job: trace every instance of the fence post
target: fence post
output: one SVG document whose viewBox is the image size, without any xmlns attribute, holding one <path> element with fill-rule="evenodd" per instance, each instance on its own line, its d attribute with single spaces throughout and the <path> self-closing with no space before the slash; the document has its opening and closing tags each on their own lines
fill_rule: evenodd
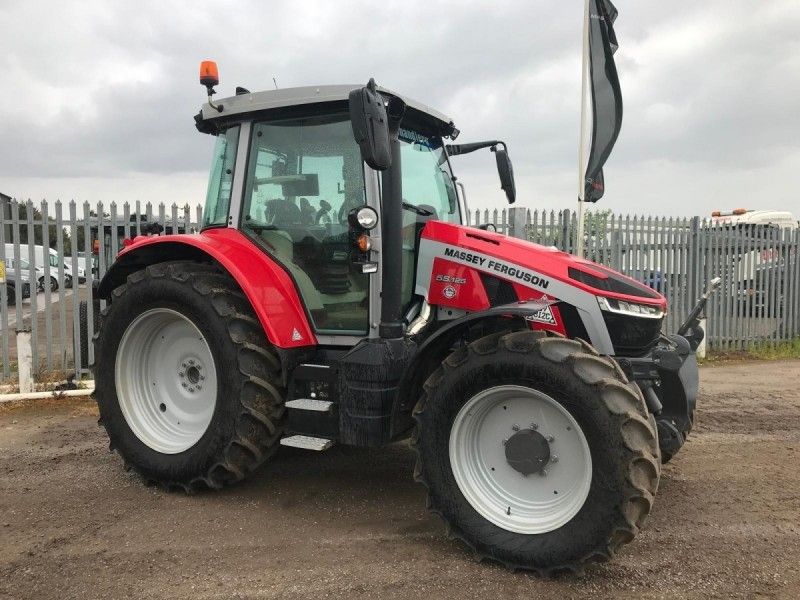
<svg viewBox="0 0 800 600">
<path fill-rule="evenodd" d="M 509 235 L 517 238 L 526 239 L 527 234 L 526 229 L 526 222 L 527 210 L 522 207 L 512 207 L 508 209 L 508 215 Z"/>
<path fill-rule="evenodd" d="M 16 333 L 17 354 L 19 389 L 19 393 L 29 393 L 34 391 L 33 370 L 33 360 L 31 340 L 31 332 L 30 328 L 24 327 L 18 321 Z M 21 319 L 21 315 L 18 319 Z"/>
<path fill-rule="evenodd" d="M 572 211 L 569 209 L 564 209 L 561 214 L 561 224 L 562 228 L 561 235 L 561 246 L 560 250 L 567 252 L 571 252 L 572 244 L 570 227 L 572 218 Z"/>
<path fill-rule="evenodd" d="M 698 271 L 700 260 L 698 238 L 700 230 L 700 218 L 696 216 L 691 219 L 688 253 L 690 264 L 687 270 L 688 274 L 687 278 L 688 296 L 688 302 L 690 307 L 696 302 L 700 295 L 698 287 L 705 288 L 698 275 Z"/>
</svg>

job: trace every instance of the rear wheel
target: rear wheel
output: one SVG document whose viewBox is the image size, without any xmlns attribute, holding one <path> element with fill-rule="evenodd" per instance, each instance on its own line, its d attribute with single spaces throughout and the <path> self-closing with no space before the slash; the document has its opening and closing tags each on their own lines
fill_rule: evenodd
<svg viewBox="0 0 800 600">
<path fill-rule="evenodd" d="M 543 572 L 562 569 L 577 570 L 590 561 L 607 559 L 635 536 L 652 506 L 660 474 L 657 436 L 641 395 L 612 360 L 602 357 L 582 342 L 526 331 L 484 337 L 453 353 L 426 382 L 424 394 L 414 411 L 418 425 L 413 442 L 419 456 L 414 476 L 428 487 L 430 507 L 444 518 L 453 533 L 467 543 L 479 557 L 496 560 L 512 568 L 528 568 Z"/>
<path fill-rule="evenodd" d="M 245 477 L 275 452 L 284 426 L 283 392 L 279 362 L 247 300 L 230 277 L 209 265 L 185 262 L 155 264 L 129 276 L 126 284 L 114 290 L 110 305 L 101 316 L 95 348 L 96 395 L 102 420 L 114 449 L 147 480 L 190 490 L 202 485 L 217 488 Z"/>
</svg>

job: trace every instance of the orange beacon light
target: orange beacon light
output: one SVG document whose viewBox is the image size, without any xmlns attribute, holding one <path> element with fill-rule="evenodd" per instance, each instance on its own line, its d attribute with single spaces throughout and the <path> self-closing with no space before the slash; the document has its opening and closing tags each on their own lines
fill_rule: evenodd
<svg viewBox="0 0 800 600">
<path fill-rule="evenodd" d="M 210 89 L 219 84 L 218 68 L 215 61 L 206 60 L 201 62 L 200 67 L 200 83 Z"/>
<path fill-rule="evenodd" d="M 208 105 L 220 112 L 222 112 L 223 109 L 222 105 L 216 105 L 212 102 L 211 97 L 215 92 L 213 88 L 214 86 L 219 84 L 219 77 L 217 65 L 215 61 L 206 60 L 201 62 L 200 67 L 200 83 L 206 87 L 208 94 Z"/>
</svg>

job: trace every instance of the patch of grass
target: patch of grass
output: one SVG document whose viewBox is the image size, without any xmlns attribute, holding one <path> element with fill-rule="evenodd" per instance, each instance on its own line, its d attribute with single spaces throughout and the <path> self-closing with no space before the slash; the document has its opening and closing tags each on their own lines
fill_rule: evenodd
<svg viewBox="0 0 800 600">
<path fill-rule="evenodd" d="M 800 359 L 800 337 L 790 341 L 773 344 L 762 342 L 752 345 L 746 349 L 742 350 L 710 350 L 705 359 L 700 360 L 701 364 L 706 363 L 747 360 L 773 360 Z"/>
</svg>

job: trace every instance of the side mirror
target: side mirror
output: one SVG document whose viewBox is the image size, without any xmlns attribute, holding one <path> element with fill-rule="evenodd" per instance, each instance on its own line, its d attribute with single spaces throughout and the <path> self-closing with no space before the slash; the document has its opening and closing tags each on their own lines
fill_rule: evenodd
<svg viewBox="0 0 800 600">
<path fill-rule="evenodd" d="M 391 154 L 389 124 L 384 99 L 376 89 L 375 79 L 370 79 L 369 83 L 363 88 L 351 91 L 349 95 L 349 112 L 354 137 L 360 148 L 362 159 L 367 165 L 376 170 L 381 171 L 388 169 L 391 165 Z"/>
<path fill-rule="evenodd" d="M 516 192 L 513 171 L 513 167 L 505 147 L 499 148 L 493 147 L 492 149 L 495 153 L 497 168 L 502 190 L 504 191 L 508 200 L 509 204 L 514 204 L 516 197 Z"/>
</svg>

